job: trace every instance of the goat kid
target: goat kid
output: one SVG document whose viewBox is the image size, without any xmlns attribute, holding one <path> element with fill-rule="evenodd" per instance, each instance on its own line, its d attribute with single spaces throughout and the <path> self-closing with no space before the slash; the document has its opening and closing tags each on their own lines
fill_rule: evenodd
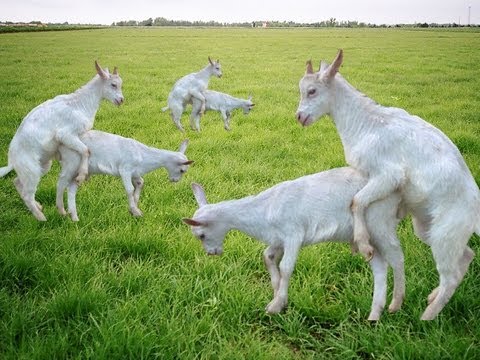
<svg viewBox="0 0 480 360">
<path fill-rule="evenodd" d="M 106 99 L 118 106 L 122 104 L 124 100 L 121 89 L 122 81 L 115 66 L 113 74 L 101 68 L 99 64 L 95 62 L 97 74 L 92 80 L 72 94 L 60 95 L 37 106 L 25 117 L 16 132 L 9 146 L 8 159 L 8 166 L 0 168 L 0 178 L 14 169 L 17 175 L 14 181 L 15 187 L 28 208 L 38 221 L 47 221 L 42 211 L 42 207 L 35 199 L 35 195 L 41 176 L 47 173 L 51 167 L 52 161 L 60 145 L 70 149 L 82 157 L 75 174 L 77 174 L 76 180 L 79 184 L 86 178 L 88 171 L 88 147 L 80 141 L 79 136 L 92 128 L 95 116 L 102 99 Z"/>
<path fill-rule="evenodd" d="M 351 86 L 338 72 L 343 60 L 343 53 L 341 49 L 331 65 L 322 62 L 318 72 L 314 73 L 311 62 L 307 62 L 306 73 L 299 83 L 301 98 L 296 116 L 298 121 L 304 126 L 312 124 L 325 114 L 330 114 L 341 137 L 347 163 L 364 174 L 368 174 L 369 180 L 361 190 L 353 197 L 352 208 L 354 219 L 354 241 L 363 255 L 370 256 L 373 250 L 368 243 L 369 236 L 365 220 L 365 212 L 367 208 L 395 191 L 399 190 L 407 211 L 412 214 L 414 229 L 417 236 L 430 246 L 440 278 L 440 284 L 428 297 L 428 305 L 421 318 L 426 321 L 435 318 L 449 300 L 462 280 L 475 253 L 466 245 L 473 232 L 480 234 L 480 194 L 479 189 L 458 149 L 445 134 L 419 117 L 409 114 L 403 109 L 381 106 Z"/>
<path fill-rule="evenodd" d="M 193 130 L 200 131 L 200 118 L 204 111 L 205 112 L 211 110 L 220 112 L 223 120 L 225 130 L 230 131 L 230 120 L 232 111 L 236 109 L 242 109 L 244 114 L 248 115 L 251 110 L 255 105 L 252 101 L 252 95 L 247 99 L 242 99 L 234 97 L 228 94 L 206 89 L 203 94 L 205 98 L 205 108 L 203 112 L 201 108 L 202 104 L 197 98 L 192 98 L 192 113 L 190 119 L 190 125 Z"/>
<path fill-rule="evenodd" d="M 339 168 L 280 183 L 256 195 L 237 200 L 224 201 L 216 204 L 208 204 L 203 188 L 197 184 L 192 184 L 193 191 L 199 207 L 192 219 L 182 219 L 186 224 L 190 225 L 194 236 L 200 239 L 206 252 L 211 255 L 222 255 L 224 238 L 230 230 L 236 229 L 269 245 L 263 254 L 265 264 L 270 274 L 274 297 L 265 309 L 269 313 L 277 313 L 283 310 L 287 304 L 289 283 L 300 249 L 304 246 L 327 241 L 350 242 L 353 237 L 353 221 L 350 206 L 353 196 L 367 183 L 367 179 L 352 168 Z M 369 320 L 378 320 L 386 304 L 387 278 L 388 264 L 393 268 L 394 278 L 393 298 L 389 308 L 390 313 L 399 310 L 403 301 L 405 290 L 404 267 L 403 253 L 395 232 L 399 220 L 397 215 L 400 199 L 398 195 L 393 194 L 369 207 L 366 214 L 368 227 L 372 236 L 372 242 L 376 250 L 370 263 L 374 278 L 373 298 Z"/>
<path fill-rule="evenodd" d="M 221 67 L 219 60 L 213 61 L 208 57 L 209 64 L 203 69 L 198 72 L 189 74 L 177 80 L 168 96 L 167 102 L 167 106 L 161 109 L 164 112 L 170 109 L 170 114 L 175 125 L 180 131 L 184 131 L 180 121 L 187 104 L 192 102 L 192 98 L 197 99 L 200 103 L 200 111 L 202 114 L 205 110 L 205 97 L 202 93 L 207 89 L 210 77 L 215 76 L 220 78 L 222 75 Z"/>
<path fill-rule="evenodd" d="M 183 141 L 178 152 L 159 149 L 147 146 L 133 139 L 99 131 L 92 130 L 81 136 L 81 141 L 89 148 L 90 154 L 88 165 L 89 174 L 105 174 L 121 177 L 126 191 L 130 211 L 133 216 L 138 217 L 143 215 L 138 206 L 141 191 L 144 185 L 142 175 L 164 166 L 168 172 L 170 181 L 175 182 L 179 181 L 193 161 L 189 161 L 185 155 L 188 144 L 188 140 Z M 81 160 L 77 153 L 64 146 L 60 146 L 58 155 L 61 163 L 61 171 L 57 185 L 57 197 L 56 202 L 59 213 L 63 215 L 67 214 L 64 208 L 63 197 L 66 188 L 68 188 L 68 210 L 73 221 L 79 221 L 76 206 L 76 196 L 78 185 L 74 180 L 76 170 Z"/>
</svg>

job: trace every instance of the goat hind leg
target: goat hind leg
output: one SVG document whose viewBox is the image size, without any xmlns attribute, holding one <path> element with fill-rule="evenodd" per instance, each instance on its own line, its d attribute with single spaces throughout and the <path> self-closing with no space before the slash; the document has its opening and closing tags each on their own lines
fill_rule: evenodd
<svg viewBox="0 0 480 360">
<path fill-rule="evenodd" d="M 448 302 L 461 282 L 474 256 L 474 252 L 466 245 L 471 234 L 469 231 L 460 231 L 464 228 L 458 224 L 452 224 L 446 232 L 444 227 L 432 226 L 434 232 L 429 240 L 439 276 L 440 282 L 439 286 L 432 291 L 428 298 L 429 303 L 421 317 L 422 320 L 431 320 L 436 317 Z M 437 228 L 441 229 L 442 233 L 435 231 Z"/>
<path fill-rule="evenodd" d="M 16 187 L 19 192 L 21 197 L 28 208 L 32 213 L 37 220 L 41 221 L 45 221 L 47 220 L 45 216 L 42 211 L 41 205 L 35 200 L 35 195 L 38 184 L 40 180 L 40 175 L 35 172 L 31 171 L 28 176 L 23 176 L 17 172 L 18 177 L 14 181 Z"/>
<path fill-rule="evenodd" d="M 474 251 L 469 247 L 467 246 L 465 249 L 459 264 L 460 276 L 461 280 L 464 277 L 472 260 L 475 255 Z M 435 300 L 435 299 L 438 295 L 438 293 L 440 289 L 440 287 L 436 287 L 429 295 L 427 299 L 429 305 L 430 304 Z"/>
</svg>

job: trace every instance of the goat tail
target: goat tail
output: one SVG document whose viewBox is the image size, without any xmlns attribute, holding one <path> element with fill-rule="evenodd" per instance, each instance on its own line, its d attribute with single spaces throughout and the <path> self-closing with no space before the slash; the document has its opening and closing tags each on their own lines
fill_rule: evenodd
<svg viewBox="0 0 480 360">
<path fill-rule="evenodd" d="M 168 104 L 167 106 L 162 108 L 162 112 L 164 112 L 168 110 L 169 108 Z"/>
<path fill-rule="evenodd" d="M 10 165 L 0 168 L 0 177 L 3 177 L 13 170 L 13 166 L 11 165 Z"/>
</svg>

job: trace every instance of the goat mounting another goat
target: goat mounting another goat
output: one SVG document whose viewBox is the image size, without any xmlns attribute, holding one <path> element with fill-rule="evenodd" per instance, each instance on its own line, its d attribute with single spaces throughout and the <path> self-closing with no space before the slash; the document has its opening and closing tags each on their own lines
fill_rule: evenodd
<svg viewBox="0 0 480 360">
<path fill-rule="evenodd" d="M 78 138 L 93 127 L 95 116 L 102 99 L 106 99 L 118 106 L 124 102 L 122 91 L 122 80 L 118 74 L 116 66 L 112 74 L 95 62 L 97 74 L 91 81 L 73 93 L 66 95 L 60 95 L 37 106 L 25 117 L 16 132 L 9 146 L 8 159 L 8 166 L 0 168 L 0 178 L 12 170 L 16 171 L 17 176 L 14 181 L 15 187 L 28 208 L 39 221 L 47 221 L 42 211 L 42 207 L 35 199 L 36 190 L 42 176 L 48 172 L 60 145 L 67 147 L 81 156 L 76 181 L 80 184 L 88 174 L 88 147 Z"/>
<path fill-rule="evenodd" d="M 313 72 L 311 61 L 307 62 L 306 72 L 299 84 L 301 97 L 296 116 L 297 120 L 304 126 L 312 124 L 326 113 L 332 117 L 342 142 L 347 163 L 362 173 L 368 175 L 368 183 L 353 197 L 352 206 L 354 221 L 354 241 L 363 255 L 369 258 L 373 251 L 369 244 L 369 236 L 365 220 L 365 212 L 368 207 L 396 191 L 400 192 L 406 211 L 412 214 L 415 234 L 430 246 L 440 278 L 439 286 L 428 295 L 428 305 L 421 318 L 426 321 L 435 318 L 449 300 L 462 280 L 475 253 L 466 245 L 473 232 L 480 234 L 480 194 L 479 189 L 460 152 L 448 137 L 439 130 L 419 117 L 409 114 L 404 109 L 381 106 L 350 85 L 338 72 L 343 60 L 343 53 L 341 49 L 331 65 L 322 62 L 318 72 Z"/>
<path fill-rule="evenodd" d="M 207 89 L 210 77 L 214 76 L 221 77 L 222 75 L 221 67 L 219 60 L 213 61 L 208 57 L 209 64 L 206 67 L 199 71 L 185 76 L 176 81 L 168 97 L 167 102 L 168 105 L 161 110 L 164 112 L 169 110 L 173 121 L 176 126 L 180 131 L 184 131 L 180 121 L 187 104 L 191 103 L 193 97 L 201 102 L 200 111 L 202 114 L 205 110 L 205 99 L 203 92 Z"/>
</svg>

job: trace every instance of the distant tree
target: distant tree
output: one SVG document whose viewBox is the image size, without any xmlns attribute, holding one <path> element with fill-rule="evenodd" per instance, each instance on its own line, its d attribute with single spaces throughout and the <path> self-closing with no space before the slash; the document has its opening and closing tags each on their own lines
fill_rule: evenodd
<svg viewBox="0 0 480 360">
<path fill-rule="evenodd" d="M 153 24 L 153 19 L 151 18 L 148 19 L 140 22 L 139 21 L 138 25 L 143 26 L 152 26 Z"/>
</svg>

